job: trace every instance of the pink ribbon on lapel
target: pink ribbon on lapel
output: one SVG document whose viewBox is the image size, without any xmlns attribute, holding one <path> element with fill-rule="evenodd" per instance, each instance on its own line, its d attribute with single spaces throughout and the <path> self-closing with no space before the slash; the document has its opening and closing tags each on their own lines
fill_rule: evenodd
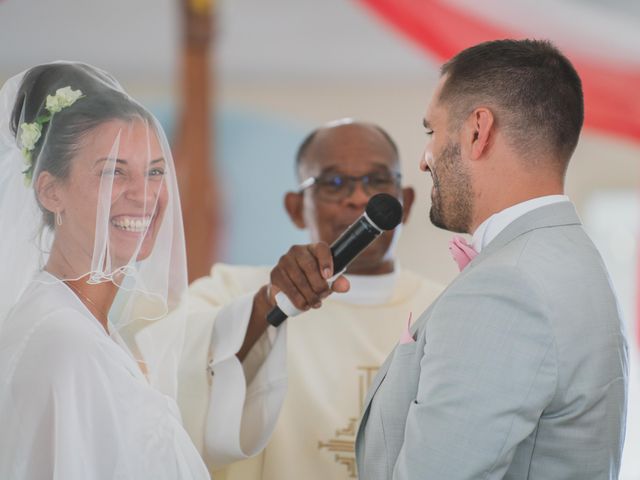
<svg viewBox="0 0 640 480">
<path fill-rule="evenodd" d="M 403 330 L 399 343 L 399 344 L 403 344 L 414 343 L 415 341 L 410 331 L 410 330 L 412 314 L 410 311 L 409 317 L 407 323 L 406 329 Z"/>
</svg>

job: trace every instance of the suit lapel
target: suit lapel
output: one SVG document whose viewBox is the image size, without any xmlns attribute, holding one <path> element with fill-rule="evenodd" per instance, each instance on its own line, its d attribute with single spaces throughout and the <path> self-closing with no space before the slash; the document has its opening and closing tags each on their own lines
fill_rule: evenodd
<svg viewBox="0 0 640 480">
<path fill-rule="evenodd" d="M 373 380 L 366 397 L 364 404 L 364 410 L 367 410 L 373 396 L 381 384 L 385 376 L 395 352 L 395 348 L 388 356 L 383 364 L 382 364 Z"/>
<path fill-rule="evenodd" d="M 395 353 L 395 347 L 380 368 L 375 376 L 367 394 L 363 407 L 362 419 L 360 426 L 362 426 L 366 421 L 371 402 L 375 394 L 381 385 L 385 377 Z M 418 319 L 411 328 L 411 334 L 415 338 L 418 331 L 422 330 L 426 323 L 426 321 L 437 302 L 444 292 L 442 292 L 423 314 Z M 360 434 L 360 429 L 358 432 L 358 437 Z"/>
</svg>

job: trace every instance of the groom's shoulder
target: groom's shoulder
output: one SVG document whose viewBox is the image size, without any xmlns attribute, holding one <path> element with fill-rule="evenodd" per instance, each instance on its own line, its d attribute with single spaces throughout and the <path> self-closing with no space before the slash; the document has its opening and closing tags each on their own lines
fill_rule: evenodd
<svg viewBox="0 0 640 480">
<path fill-rule="evenodd" d="M 498 252 L 497 258 L 502 255 L 530 274 L 546 276 L 558 272 L 580 275 L 584 275 L 589 271 L 604 273 L 603 263 L 598 250 L 581 225 L 565 225 L 546 228 L 538 228 L 523 235 L 504 247 L 503 252 Z"/>
<path fill-rule="evenodd" d="M 545 298 L 550 291 L 566 288 L 570 285 L 578 285 L 588 279 L 591 284 L 598 285 L 598 289 L 609 290 L 608 276 L 599 252 L 580 225 L 569 225 L 547 228 L 538 228 L 525 233 L 513 239 L 500 248 L 487 252 L 487 256 L 471 266 L 458 282 L 463 289 L 484 290 L 489 289 L 528 290 Z"/>
</svg>

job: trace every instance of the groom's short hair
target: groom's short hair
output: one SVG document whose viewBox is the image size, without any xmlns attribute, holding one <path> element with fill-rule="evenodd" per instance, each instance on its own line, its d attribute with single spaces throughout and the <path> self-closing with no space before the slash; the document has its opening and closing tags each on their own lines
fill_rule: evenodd
<svg viewBox="0 0 640 480">
<path fill-rule="evenodd" d="M 472 111 L 479 106 L 489 107 L 493 111 L 498 123 L 504 129 L 513 148 L 527 158 L 543 153 L 552 155 L 565 169 L 578 141 L 584 118 L 584 105 L 581 79 L 569 60 L 550 41 L 532 40 L 499 40 L 482 43 L 462 51 L 442 66 L 441 73 L 446 79 L 438 100 L 449 107 L 450 127 L 457 128 Z"/>
</svg>

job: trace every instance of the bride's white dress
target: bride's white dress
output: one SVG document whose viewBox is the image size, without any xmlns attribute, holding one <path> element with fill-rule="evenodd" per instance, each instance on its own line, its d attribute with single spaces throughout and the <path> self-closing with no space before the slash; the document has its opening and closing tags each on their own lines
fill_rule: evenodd
<svg viewBox="0 0 640 480">
<path fill-rule="evenodd" d="M 0 331 L 0 478 L 13 480 L 30 479 L 98 480 L 105 479 L 209 479 L 206 468 L 184 429 L 174 400 L 151 387 L 130 354 L 108 335 L 102 326 L 69 288 L 46 272 L 42 272 L 28 288 L 4 322 Z"/>
</svg>

